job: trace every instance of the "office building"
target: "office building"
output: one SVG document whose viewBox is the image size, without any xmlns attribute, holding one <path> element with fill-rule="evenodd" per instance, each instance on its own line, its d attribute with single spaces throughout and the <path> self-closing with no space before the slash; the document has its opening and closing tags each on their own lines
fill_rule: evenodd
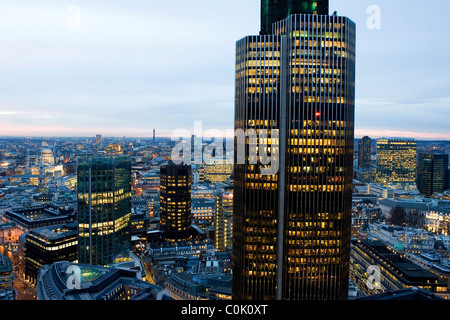
<svg viewBox="0 0 450 320">
<path fill-rule="evenodd" d="M 220 163 L 208 165 L 203 165 L 204 172 L 203 173 L 203 181 L 207 181 L 213 183 L 226 183 L 232 174 L 233 170 L 233 166 L 232 164 L 228 164 L 224 162 Z"/>
<path fill-rule="evenodd" d="M 43 266 L 40 272 L 37 287 L 37 291 L 39 300 L 109 300 L 172 300 L 166 290 L 162 288 L 141 280 L 137 278 L 135 271 L 116 268 L 103 267 L 81 264 L 73 264 L 66 261 L 54 263 L 50 265 Z M 79 268 L 80 271 L 79 284 L 75 282 L 76 272 L 74 268 Z"/>
<path fill-rule="evenodd" d="M 78 244 L 78 259 L 80 263 L 95 265 L 106 265 L 114 262 L 115 258 L 130 251 L 131 247 L 131 162 L 129 156 L 105 157 L 78 158 L 78 227 L 79 231 Z"/>
<path fill-rule="evenodd" d="M 95 139 L 94 142 L 95 145 L 101 145 L 102 143 L 102 136 L 101 134 L 97 134 Z"/>
<path fill-rule="evenodd" d="M 161 166 L 160 171 L 160 228 L 163 233 L 166 240 L 174 242 L 179 241 L 185 241 L 191 238 L 191 191 L 192 175 L 191 166 L 185 165 L 177 165 L 170 161 L 169 163 Z"/>
<path fill-rule="evenodd" d="M 123 146 L 119 144 L 111 144 L 107 146 L 107 150 L 106 150 L 109 155 L 122 155 L 123 153 Z"/>
<path fill-rule="evenodd" d="M 445 299 L 437 295 L 424 290 L 417 287 L 410 287 L 412 288 L 407 288 L 393 291 L 389 291 L 382 293 L 357 298 L 354 300 L 363 301 L 441 301 Z"/>
<path fill-rule="evenodd" d="M 371 143 L 372 143 L 370 138 L 366 136 L 359 141 L 358 148 L 358 167 L 359 169 L 366 168 L 370 168 L 371 162 L 371 152 L 372 148 Z"/>
<path fill-rule="evenodd" d="M 191 219 L 196 222 L 214 223 L 214 220 L 216 207 L 215 199 L 191 199 Z"/>
<path fill-rule="evenodd" d="M 206 266 L 200 270 L 188 271 L 172 274 L 167 278 L 165 286 L 171 297 L 175 300 L 232 300 L 231 292 L 232 276 L 230 272 L 224 273 L 219 266 L 219 261 L 208 261 L 204 263 L 210 266 Z"/>
<path fill-rule="evenodd" d="M 428 197 L 429 197 L 435 193 L 440 193 L 444 192 L 447 188 L 448 182 L 448 178 L 447 174 L 449 157 L 448 154 L 439 154 L 422 153 L 418 154 L 417 169 L 417 187 L 420 193 Z"/>
<path fill-rule="evenodd" d="M 261 137 L 247 137 L 243 143 L 238 140 L 235 146 L 233 236 L 233 300 L 331 300 L 348 299 L 354 136 L 355 56 L 355 25 L 349 18 L 328 14 L 328 1 L 272 1 L 262 0 L 261 35 L 248 36 L 238 41 L 236 48 L 236 80 L 235 131 L 260 133 Z M 265 151 L 272 161 L 269 165 L 250 153 L 241 159 L 241 149 Z"/>
<path fill-rule="evenodd" d="M 216 248 L 220 251 L 224 251 L 232 248 L 232 234 L 233 200 L 233 190 L 231 189 L 229 190 L 223 190 L 217 195 L 216 202 L 215 229 L 214 239 Z"/>
<path fill-rule="evenodd" d="M 55 206 L 54 204 L 47 203 L 47 204 L 30 207 L 27 206 L 22 208 L 13 208 L 5 212 L 2 218 L 5 222 L 14 223 L 16 227 L 22 234 L 38 228 L 63 224 L 73 222 L 76 218 L 74 209 Z"/>
<path fill-rule="evenodd" d="M 368 295 L 378 294 L 389 291 L 401 290 L 406 288 L 417 287 L 432 293 L 439 294 L 445 294 L 447 291 L 447 285 L 441 281 L 438 276 L 413 263 L 395 252 L 386 246 L 383 242 L 366 240 L 360 241 L 356 240 L 352 242 L 351 258 L 352 274 L 353 280 L 360 285 L 360 289 Z M 368 268 L 371 266 L 376 266 L 380 269 L 379 277 L 377 286 L 366 286 L 369 275 Z"/>
<path fill-rule="evenodd" d="M 410 190 L 416 188 L 416 173 L 417 141 L 413 139 L 377 139 L 376 183 L 388 187 L 396 189 Z"/>
<path fill-rule="evenodd" d="M 39 269 L 44 265 L 60 261 L 65 261 L 76 262 L 78 259 L 78 225 L 76 222 L 69 224 L 45 227 L 33 230 L 27 233 L 22 236 L 23 240 L 22 246 L 24 246 L 23 254 L 24 266 L 24 279 L 36 285 Z"/>
<path fill-rule="evenodd" d="M 8 256 L 0 254 L 0 300 L 15 300 L 17 293 L 14 288 L 14 282 L 15 278 L 13 270 L 11 261 Z"/>
</svg>

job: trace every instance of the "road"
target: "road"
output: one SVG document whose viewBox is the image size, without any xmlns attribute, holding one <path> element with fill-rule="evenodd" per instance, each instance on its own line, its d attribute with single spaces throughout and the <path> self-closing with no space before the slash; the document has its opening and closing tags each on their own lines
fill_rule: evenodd
<svg viewBox="0 0 450 320">
<path fill-rule="evenodd" d="M 37 291 L 35 286 L 25 281 L 21 274 L 18 270 L 18 259 L 17 254 L 12 252 L 8 250 L 1 246 L 0 252 L 7 255 L 10 259 L 13 267 L 13 271 L 15 276 L 14 283 L 14 287 L 17 293 L 16 300 L 37 300 Z"/>
<path fill-rule="evenodd" d="M 36 287 L 26 282 L 18 271 L 14 271 L 15 276 L 14 285 L 15 288 L 17 292 L 17 296 L 16 299 L 19 300 L 38 300 L 37 297 L 37 292 Z"/>
</svg>

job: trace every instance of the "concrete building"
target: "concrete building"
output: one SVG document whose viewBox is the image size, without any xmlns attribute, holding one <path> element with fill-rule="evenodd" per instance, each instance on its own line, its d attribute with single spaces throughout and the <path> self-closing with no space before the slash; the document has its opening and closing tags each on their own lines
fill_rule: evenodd
<svg viewBox="0 0 450 320">
<path fill-rule="evenodd" d="M 22 271 L 25 279 L 33 284 L 37 283 L 38 274 L 41 266 L 51 264 L 55 262 L 62 261 L 77 262 L 78 258 L 78 227 L 76 222 L 70 224 L 51 226 L 35 229 L 23 235 L 23 240 L 19 245 L 23 248 L 20 251 L 22 259 L 24 263 Z"/>
<path fill-rule="evenodd" d="M 15 223 L 18 229 L 23 233 L 39 228 L 44 227 L 58 225 L 73 222 L 75 219 L 75 210 L 70 207 L 59 207 L 52 204 L 43 205 L 28 207 L 16 208 L 8 210 L 4 213 L 2 218 L 4 222 Z"/>
<path fill-rule="evenodd" d="M 369 295 L 381 293 L 393 290 L 399 290 L 412 287 L 417 287 L 436 294 L 447 294 L 447 284 L 441 281 L 438 276 L 428 271 L 406 259 L 388 247 L 382 242 L 378 241 L 360 240 L 354 240 L 352 243 L 351 258 L 350 262 L 352 279 L 358 284 L 359 288 Z M 373 278 L 369 280 L 370 267 L 378 267 L 379 273 L 375 274 Z M 371 280 L 375 280 L 374 284 Z"/>
<path fill-rule="evenodd" d="M 14 281 L 15 277 L 13 271 L 11 261 L 8 257 L 0 253 L 0 300 L 14 300 L 17 294 L 14 288 Z"/>
<path fill-rule="evenodd" d="M 215 213 L 216 209 L 215 206 L 216 204 L 214 199 L 194 199 L 191 203 L 191 218 L 195 221 L 206 221 L 211 223 L 214 222 Z"/>
<path fill-rule="evenodd" d="M 218 271 L 203 271 L 199 272 L 185 271 L 187 272 L 176 273 L 167 278 L 165 286 L 171 297 L 175 300 L 231 300 L 231 287 L 232 277 L 231 273 L 225 273 Z"/>
<path fill-rule="evenodd" d="M 42 267 L 38 278 L 37 289 L 39 300 L 132 300 L 139 299 L 140 301 L 145 293 L 145 299 L 152 300 L 157 300 L 170 299 L 167 292 L 162 288 L 136 278 L 136 273 L 132 271 L 123 269 L 94 266 L 83 264 L 75 264 L 63 261 Z"/>
</svg>

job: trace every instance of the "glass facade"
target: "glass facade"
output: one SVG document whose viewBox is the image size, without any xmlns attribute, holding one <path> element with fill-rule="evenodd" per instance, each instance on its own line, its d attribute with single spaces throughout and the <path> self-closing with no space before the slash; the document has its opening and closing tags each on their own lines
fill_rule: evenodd
<svg viewBox="0 0 450 320">
<path fill-rule="evenodd" d="M 420 193 L 428 197 L 435 193 L 441 193 L 446 190 L 447 186 L 447 180 L 448 160 L 449 158 L 447 154 L 424 154 L 422 153 L 418 155 L 417 178 L 417 187 Z"/>
<path fill-rule="evenodd" d="M 233 299 L 243 300 L 256 299 L 261 300 L 274 299 L 276 295 L 277 255 L 278 186 L 279 175 L 261 176 L 260 166 L 253 164 L 255 159 L 248 157 L 244 163 L 239 163 L 236 158 L 239 151 L 235 142 L 233 237 Z M 286 39 L 277 35 L 248 36 L 237 43 L 237 53 L 235 123 L 235 129 L 244 131 L 255 130 L 278 130 L 279 124 L 281 96 L 281 53 L 286 47 Z M 245 150 L 257 147 L 257 141 L 248 138 L 245 143 Z"/>
<path fill-rule="evenodd" d="M 376 183 L 388 187 L 395 189 L 399 189 L 408 190 L 416 188 L 417 145 L 417 141 L 412 139 L 377 139 L 377 156 L 376 179 Z"/>
<path fill-rule="evenodd" d="M 358 167 L 359 169 L 364 168 L 370 168 L 371 162 L 371 140 L 369 137 L 365 136 L 359 141 L 358 148 Z"/>
<path fill-rule="evenodd" d="M 233 190 L 227 190 L 221 192 L 217 195 L 216 202 L 215 230 L 215 244 L 216 248 L 220 251 L 224 251 L 228 249 L 232 248 L 232 225 L 233 203 Z"/>
<path fill-rule="evenodd" d="M 278 148 L 279 172 L 273 175 L 261 175 L 261 169 L 265 166 L 248 156 L 244 164 L 239 164 L 236 157 L 239 150 L 235 150 L 233 234 L 233 298 L 240 300 L 333 300 L 346 299 L 348 294 L 354 137 L 355 56 L 355 23 L 344 17 L 309 14 L 296 14 L 274 24 L 272 35 L 249 36 L 237 42 L 235 129 L 262 131 L 270 132 L 267 139 L 270 152 Z M 246 139 L 246 152 L 258 143 L 258 139 Z M 279 141 L 273 136 L 278 131 Z"/>
<path fill-rule="evenodd" d="M 329 0 L 261 0 L 261 34 L 272 34 L 272 24 L 285 19 L 294 14 L 311 14 L 328 15 Z"/>
<path fill-rule="evenodd" d="M 191 236 L 190 230 L 191 226 L 191 194 L 192 172 L 191 166 L 185 165 L 178 165 L 171 163 L 161 166 L 160 171 L 160 227 L 164 234 L 165 241 L 172 241 L 172 242 L 189 240 Z"/>
<path fill-rule="evenodd" d="M 131 159 L 127 156 L 119 156 L 115 157 L 103 157 L 79 158 L 77 171 L 78 187 L 78 257 L 79 263 L 94 265 L 107 265 L 113 263 L 115 258 L 122 254 L 130 252 L 131 246 Z"/>
</svg>

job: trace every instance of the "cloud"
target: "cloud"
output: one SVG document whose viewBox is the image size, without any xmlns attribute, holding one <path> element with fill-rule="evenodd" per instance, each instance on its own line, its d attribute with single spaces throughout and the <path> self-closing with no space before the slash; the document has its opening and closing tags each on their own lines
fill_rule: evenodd
<svg viewBox="0 0 450 320">
<path fill-rule="evenodd" d="M 234 98 L 235 42 L 246 35 L 259 34 L 259 0 L 174 0 L 170 2 L 141 0 L 120 1 L 116 0 L 40 1 L 24 0 L 19 4 L 14 0 L 3 0 L 0 4 L 0 71 L 0 131 L 0 135 L 18 131 L 28 135 L 43 134 L 91 135 L 101 133 L 117 136 L 130 135 L 145 135 L 154 128 L 159 132 L 170 132 L 179 128 L 191 129 L 195 121 L 203 121 L 205 126 L 221 130 L 234 127 Z M 331 0 L 329 9 L 350 17 L 357 23 L 357 37 L 356 126 L 357 132 L 390 132 L 397 134 L 444 135 L 448 132 L 450 72 L 447 57 L 450 47 L 450 42 L 442 40 L 442 35 L 449 31 L 446 14 L 450 8 L 450 4 L 444 1 L 434 4 L 431 12 L 428 2 L 400 0 L 396 1 L 377 0 L 381 10 L 382 30 L 370 30 L 366 28 L 367 7 L 373 3 L 369 0 Z M 77 5 L 80 15 L 80 29 L 68 28 L 69 5 Z M 421 24 L 414 21 L 420 15 Z"/>
</svg>

